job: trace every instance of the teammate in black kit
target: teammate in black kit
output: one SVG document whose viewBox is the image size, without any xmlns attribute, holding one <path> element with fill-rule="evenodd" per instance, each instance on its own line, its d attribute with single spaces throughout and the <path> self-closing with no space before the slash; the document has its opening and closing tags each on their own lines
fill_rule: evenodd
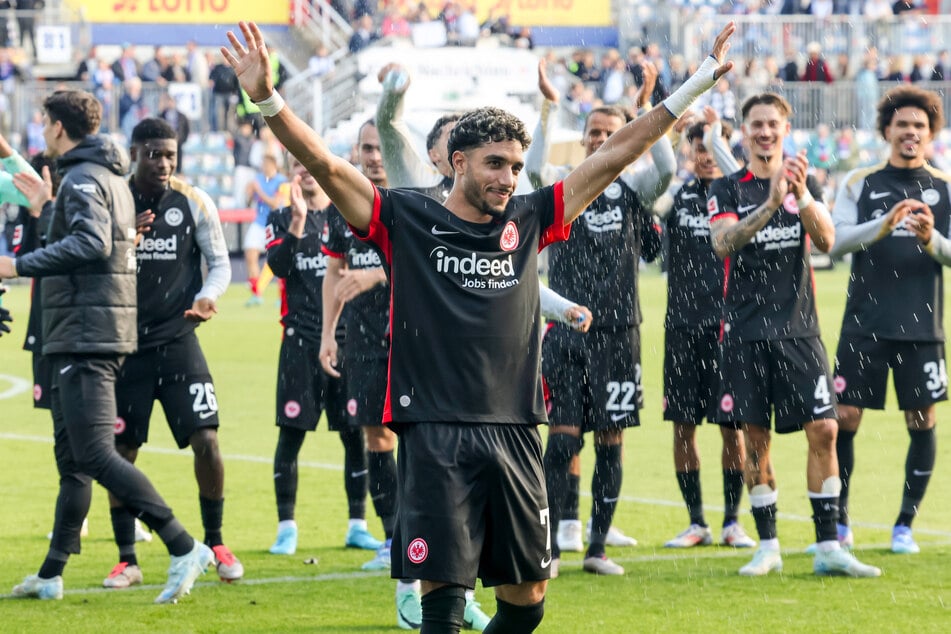
<svg viewBox="0 0 951 634">
<path fill-rule="evenodd" d="M 586 336 L 558 323 L 548 331 L 544 339 L 543 372 L 551 394 L 550 426 L 545 458 L 545 471 L 554 544 L 552 550 L 552 576 L 557 576 L 560 559 L 558 527 L 569 486 L 570 463 L 580 454 L 583 432 L 594 431 L 596 461 L 592 483 L 591 531 L 582 569 L 596 574 L 621 575 L 625 570 L 606 556 L 605 548 L 622 483 L 622 449 L 624 428 L 639 426 L 638 410 L 643 404 L 641 377 L 639 326 L 641 319 L 637 287 L 643 233 L 654 231 L 649 207 L 666 190 L 677 164 L 669 139 L 662 137 L 649 148 L 654 163 L 648 168 L 623 173 L 585 210 L 567 243 L 552 246 L 549 252 L 549 285 L 557 293 L 574 297 L 593 311 L 594 325 Z M 526 169 L 534 187 L 559 181 L 570 171 L 567 167 L 559 168 L 546 164 L 550 140 L 549 128 L 559 96 L 547 79 L 544 62 L 539 63 L 539 87 L 545 99 L 534 142 L 526 155 Z M 627 122 L 623 109 L 601 106 L 588 114 L 582 142 L 588 157 Z M 645 66 L 641 105 L 645 104 L 656 79 L 656 69 L 649 64 Z"/>
<path fill-rule="evenodd" d="M 840 541 L 851 547 L 853 541 L 848 512 L 849 483 L 854 463 L 854 440 L 865 408 L 884 409 L 888 374 L 891 367 L 899 408 L 903 410 L 910 438 L 900 511 L 893 529 L 891 551 L 907 554 L 920 552 L 911 532 L 912 521 L 918 513 L 935 463 L 936 402 L 947 400 L 948 383 L 945 358 L 943 316 L 943 266 L 951 265 L 951 243 L 948 238 L 951 213 L 949 206 L 951 176 L 928 165 L 925 156 L 935 133 L 943 127 L 943 108 L 939 95 L 913 86 L 903 86 L 888 91 L 878 104 L 878 129 L 890 147 L 889 159 L 883 164 L 849 173 L 839 190 L 833 212 L 836 234 L 833 255 L 853 252 L 848 296 L 837 353 L 834 384 L 839 402 L 837 451 L 842 482 L 838 528 Z"/>
<path fill-rule="evenodd" d="M 718 417 L 742 422 L 746 443 L 746 479 L 761 545 L 750 563 L 739 569 L 741 575 L 758 576 L 783 569 L 776 529 L 777 489 L 770 456 L 772 413 L 778 434 L 804 430 L 808 441 L 807 481 L 818 545 L 813 570 L 818 574 L 843 574 L 853 576 L 879 576 L 880 569 L 860 563 L 837 543 L 835 524 L 840 486 L 835 450 L 835 399 L 830 387 L 828 362 L 819 334 L 809 254 L 810 238 L 820 250 L 829 251 L 835 236 L 832 222 L 816 182 L 807 175 L 806 153 L 783 159 L 783 141 L 790 130 L 788 102 L 777 94 L 766 93 L 750 97 L 742 107 L 743 131 L 752 156 L 747 167 L 713 182 L 707 195 L 713 248 L 726 264 L 722 334 L 722 375 Z"/>
<path fill-rule="evenodd" d="M 140 446 L 147 442 L 154 401 L 159 401 L 178 447 L 192 446 L 205 543 L 214 552 L 218 574 L 225 582 L 242 578 L 243 566 L 223 542 L 221 533 L 224 499 L 224 468 L 218 443 L 218 404 L 212 379 L 195 331 L 199 324 L 208 320 L 217 312 L 216 301 L 230 283 L 230 263 L 216 208 L 208 194 L 174 176 L 178 150 L 175 130 L 163 119 L 149 118 L 136 125 L 131 135 L 131 155 L 136 167 L 129 184 L 135 203 L 137 226 L 142 235 L 136 248 L 139 346 L 137 352 L 127 357 L 116 382 L 118 417 L 115 441 L 120 453 L 134 463 Z M 110 495 L 112 523 L 120 559 L 102 585 L 119 589 L 142 582 L 142 573 L 136 558 L 134 516 Z M 202 272 L 202 259 L 208 266 L 207 276 Z"/>
<path fill-rule="evenodd" d="M 228 36 L 233 49 L 221 49 L 244 87 L 287 148 L 304 163 L 333 200 L 356 234 L 379 247 L 390 273 L 391 343 L 384 420 L 400 429 L 399 459 L 401 502 L 393 544 L 392 576 L 423 578 L 423 632 L 458 632 L 463 620 L 466 587 L 472 587 L 478 574 L 486 586 L 496 586 L 498 609 L 485 632 L 532 632 L 540 622 L 551 557 L 548 512 L 537 423 L 546 421 L 540 378 L 537 248 L 567 238 L 570 223 L 704 91 L 733 66 L 711 56 L 691 78 L 661 106 L 611 136 L 601 149 L 560 182 L 525 196 L 513 196 L 529 137 L 520 121 L 497 108 L 479 108 L 464 115 L 450 134 L 449 149 L 455 174 L 453 188 L 444 206 L 419 193 L 378 188 L 346 161 L 332 154 L 319 136 L 285 106 L 270 84 L 267 50 L 256 24 L 240 23 L 247 49 L 232 32 Z M 714 50 L 721 57 L 736 26 L 731 23 L 717 38 Z"/>
<path fill-rule="evenodd" d="M 330 200 L 310 174 L 292 157 L 291 174 L 299 178 L 291 185 L 292 205 L 271 213 L 266 230 L 268 266 L 281 281 L 282 316 L 281 321 L 284 328 L 278 367 L 276 422 L 280 429 L 274 460 L 274 482 L 279 522 L 277 539 L 270 549 L 270 553 L 290 555 L 297 551 L 298 529 L 294 519 L 297 494 L 297 459 L 306 431 L 315 431 L 322 412 L 327 414 L 328 429 L 339 432 L 344 449 L 344 478 L 349 510 L 349 523 L 345 541 L 346 546 L 375 550 L 382 544 L 367 531 L 365 516 L 367 488 L 367 458 L 362 430 L 346 424 L 343 382 L 339 379 L 329 377 L 320 366 L 319 353 L 322 322 L 322 289 L 328 258 L 322 251 L 322 237 L 327 227 L 327 210 Z"/>
<path fill-rule="evenodd" d="M 685 135 L 696 176 L 688 181 L 675 194 L 672 208 L 665 220 L 665 229 L 669 237 L 668 278 L 664 372 L 664 419 L 674 422 L 674 461 L 677 480 L 690 516 L 690 527 L 666 543 L 666 547 L 681 548 L 712 543 L 713 537 L 704 517 L 700 478 L 700 456 L 695 433 L 704 418 L 717 423 L 715 400 L 719 386 L 719 323 L 723 299 L 723 265 L 711 248 L 708 216 L 706 206 L 708 188 L 711 182 L 723 175 L 703 141 L 707 123 L 697 121 L 688 128 Z M 738 508 L 742 495 L 745 454 L 742 434 L 736 423 L 724 422 L 719 425 L 722 442 L 721 462 L 723 471 L 724 515 L 720 543 L 736 547 L 756 546 L 738 522 Z M 721 127 L 722 136 L 729 140 L 731 130 Z"/>
</svg>

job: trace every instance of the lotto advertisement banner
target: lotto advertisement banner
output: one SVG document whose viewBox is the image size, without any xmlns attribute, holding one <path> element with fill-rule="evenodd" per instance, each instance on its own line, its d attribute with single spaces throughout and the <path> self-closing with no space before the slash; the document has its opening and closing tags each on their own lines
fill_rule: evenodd
<svg viewBox="0 0 951 634">
<path fill-rule="evenodd" d="M 475 0 L 477 16 L 482 23 L 491 12 L 496 17 L 508 14 L 510 24 L 522 26 L 611 26 L 611 0 Z M 424 0 L 433 15 L 437 15 L 445 3 L 444 0 Z M 413 0 L 405 0 L 404 4 L 409 4 Z"/>
<path fill-rule="evenodd" d="M 94 23 L 220 25 L 231 29 L 240 20 L 254 21 L 260 24 L 288 25 L 290 13 L 290 0 L 203 0 L 64 0 L 65 4 L 77 11 L 82 10 L 87 21 Z"/>
</svg>

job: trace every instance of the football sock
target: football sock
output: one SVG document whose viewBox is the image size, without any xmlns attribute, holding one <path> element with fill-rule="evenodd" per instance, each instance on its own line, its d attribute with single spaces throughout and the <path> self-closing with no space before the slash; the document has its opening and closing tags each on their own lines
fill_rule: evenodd
<svg viewBox="0 0 951 634">
<path fill-rule="evenodd" d="M 618 445 L 596 445 L 595 450 L 596 457 L 592 483 L 593 504 L 592 509 L 592 523 L 589 547 L 587 553 L 588 557 L 603 555 L 607 532 L 611 525 L 620 491 L 623 473 L 621 460 L 622 446 Z"/>
<path fill-rule="evenodd" d="M 704 516 L 702 504 L 702 495 L 699 469 L 694 471 L 678 472 L 676 474 L 678 483 L 690 517 L 691 524 L 695 524 L 701 526 L 707 526 Z"/>
<path fill-rule="evenodd" d="M 146 523 L 162 540 L 171 556 L 181 556 L 190 553 L 194 547 L 194 540 L 177 519 L 173 518 L 165 524 L 161 526 L 146 521 Z"/>
<path fill-rule="evenodd" d="M 910 442 L 906 460 L 905 469 L 906 475 L 900 513 L 895 525 L 911 526 L 913 519 L 917 514 L 929 483 L 935 462 L 936 452 L 936 443 L 935 428 L 923 430 L 909 430 Z"/>
<path fill-rule="evenodd" d="M 745 485 L 743 470 L 724 469 L 723 474 L 724 512 L 723 526 L 727 526 L 738 521 L 739 506 L 742 499 L 743 490 Z"/>
<path fill-rule="evenodd" d="M 369 491 L 376 512 L 382 521 L 386 537 L 391 538 L 393 534 L 397 504 L 397 469 L 393 451 L 385 452 L 368 452 Z"/>
<path fill-rule="evenodd" d="M 562 510 L 564 505 L 565 493 L 568 487 L 569 465 L 572 458 L 580 449 L 581 443 L 580 439 L 569 434 L 556 433 L 549 436 L 543 460 L 544 465 L 549 507 L 549 528 L 553 537 L 551 544 L 553 558 L 558 558 L 560 554 L 555 537 L 557 533 L 557 526 L 562 517 Z"/>
<path fill-rule="evenodd" d="M 340 431 L 340 439 L 344 448 L 344 469 L 345 489 L 348 501 L 349 519 L 363 519 L 366 515 L 366 498 L 368 490 L 368 467 L 364 436 L 361 428 L 347 425 L 347 429 Z"/>
<path fill-rule="evenodd" d="M 526 606 L 518 606 L 497 598 L 497 611 L 483 632 L 487 634 L 523 634 L 533 632 L 542 621 L 544 614 L 544 599 L 537 604 Z"/>
<path fill-rule="evenodd" d="M 52 549 L 50 549 L 45 559 L 38 572 L 38 576 L 43 579 L 50 579 L 62 574 L 65 568 L 69 555 L 66 553 Z"/>
<path fill-rule="evenodd" d="M 199 498 L 202 523 L 205 533 L 204 543 L 210 547 L 214 547 L 223 543 L 222 534 L 223 509 L 224 499 L 213 500 L 200 496 Z"/>
<path fill-rule="evenodd" d="M 767 485 L 755 485 L 751 490 L 749 496 L 752 509 L 752 513 L 760 540 L 777 539 L 776 520 L 778 491 L 772 489 Z"/>
<path fill-rule="evenodd" d="M 461 586 L 448 585 L 442 586 L 423 595 L 421 599 L 422 613 L 422 624 L 421 633 L 428 634 L 456 633 L 460 631 L 463 625 L 466 601 L 465 594 L 465 588 Z"/>
<path fill-rule="evenodd" d="M 253 295 L 259 295 L 258 286 L 258 277 L 248 278 L 249 287 Z"/>
<path fill-rule="evenodd" d="M 841 481 L 841 491 L 839 501 L 839 515 L 838 522 L 845 525 L 849 525 L 848 509 L 850 477 L 854 467 L 854 440 L 857 432 L 844 430 L 840 428 L 837 435 L 836 448 L 839 465 L 839 477 Z"/>
<path fill-rule="evenodd" d="M 115 541 L 119 551 L 119 561 L 128 563 L 130 565 L 137 565 L 135 550 L 135 519 L 129 511 L 123 507 L 116 507 L 110 509 L 111 520 Z"/>
<path fill-rule="evenodd" d="M 295 516 L 296 498 L 298 482 L 297 458 L 305 436 L 306 432 L 302 430 L 289 427 L 281 427 L 275 452 L 273 470 L 274 485 L 279 521 L 293 520 Z"/>
<path fill-rule="evenodd" d="M 561 518 L 563 520 L 579 520 L 579 514 L 580 480 L 580 476 L 568 473 L 568 482 Z"/>
</svg>

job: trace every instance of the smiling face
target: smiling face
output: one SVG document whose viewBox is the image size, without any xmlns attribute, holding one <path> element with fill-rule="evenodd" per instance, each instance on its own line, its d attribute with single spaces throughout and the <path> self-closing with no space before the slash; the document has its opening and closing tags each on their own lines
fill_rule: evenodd
<svg viewBox="0 0 951 634">
<path fill-rule="evenodd" d="M 885 129 L 884 136 L 890 147 L 890 163 L 896 166 L 909 168 L 924 165 L 926 152 L 932 140 L 932 133 L 929 119 L 926 112 L 920 108 L 912 106 L 906 106 L 896 110 L 889 124 Z"/>
<path fill-rule="evenodd" d="M 360 128 L 358 140 L 358 159 L 365 176 L 377 186 L 385 187 L 387 183 L 387 176 L 383 164 L 379 137 L 377 129 L 374 125 L 367 123 Z"/>
<path fill-rule="evenodd" d="M 465 151 L 455 151 L 453 158 L 457 178 L 461 178 L 462 192 L 467 203 L 482 213 L 495 217 L 501 216 L 515 191 L 519 174 L 524 165 L 524 155 L 521 143 L 512 140 L 488 143 L 488 144 Z"/>
<path fill-rule="evenodd" d="M 175 139 L 150 139 L 135 145 L 131 148 L 131 155 L 136 164 L 135 178 L 136 186 L 144 190 L 160 190 L 166 188 L 175 170 L 177 162 L 177 143 Z"/>
<path fill-rule="evenodd" d="M 623 118 L 602 112 L 593 111 L 587 119 L 584 134 L 581 142 L 585 150 L 586 156 L 593 154 L 607 139 L 611 135 L 626 124 Z"/>
<path fill-rule="evenodd" d="M 690 141 L 691 155 L 694 165 L 694 172 L 698 178 L 704 181 L 710 181 L 723 175 L 717 164 L 712 153 L 708 151 L 701 138 L 695 138 Z"/>
<path fill-rule="evenodd" d="M 782 157 L 783 142 L 790 129 L 790 124 L 787 118 L 775 105 L 762 103 L 752 106 L 744 119 L 743 128 L 744 136 L 749 146 L 752 155 L 768 163 L 773 157 Z"/>
</svg>

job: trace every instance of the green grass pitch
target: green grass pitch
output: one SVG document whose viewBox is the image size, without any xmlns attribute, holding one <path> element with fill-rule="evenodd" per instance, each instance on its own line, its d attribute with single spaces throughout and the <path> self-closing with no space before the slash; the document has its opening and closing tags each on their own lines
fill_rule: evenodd
<svg viewBox="0 0 951 634">
<path fill-rule="evenodd" d="M 218 581 L 213 571 L 201 578 L 190 596 L 174 607 L 151 604 L 165 578 L 168 556 L 158 540 L 138 547 L 147 587 L 108 592 L 100 586 L 116 560 L 105 492 L 97 486 L 90 515 L 91 533 L 65 571 L 66 596 L 62 602 L 11 600 L 8 591 L 26 575 L 36 572 L 46 550 L 56 488 L 49 414 L 30 407 L 30 356 L 20 350 L 30 297 L 27 285 L 14 285 L 2 300 L 15 314 L 14 333 L 0 338 L 0 484 L 3 506 L 0 515 L 0 632 L 394 632 L 394 583 L 384 574 L 359 571 L 370 553 L 342 548 L 346 519 L 340 442 L 323 428 L 306 439 L 301 455 L 298 515 L 300 542 L 297 555 L 284 558 L 267 554 L 277 529 L 270 463 L 278 431 L 273 424 L 277 353 L 280 335 L 275 287 L 269 287 L 265 306 L 245 309 L 246 290 L 236 285 L 222 299 L 218 316 L 198 330 L 216 383 L 222 423 L 220 439 L 226 462 L 225 541 L 245 563 L 246 579 L 231 586 Z M 947 476 L 951 455 L 944 432 L 949 405 L 939 405 L 938 465 L 914 533 L 923 551 L 917 556 L 895 556 L 888 551 L 890 532 L 900 501 L 907 436 L 893 397 L 884 412 L 868 412 L 857 441 L 852 506 L 859 557 L 885 571 L 881 579 L 816 578 L 804 549 L 814 538 L 805 484 L 806 445 L 803 434 L 775 437 L 775 463 L 779 484 L 780 536 L 785 558 L 785 573 L 757 579 L 740 578 L 736 571 L 752 553 L 714 546 L 682 551 L 664 550 L 663 543 L 687 526 L 687 517 L 673 473 L 671 427 L 661 419 L 665 279 L 652 266 L 642 274 L 642 341 L 646 405 L 642 427 L 626 433 L 624 487 L 614 523 L 641 542 L 637 547 L 608 551 L 628 572 L 621 578 L 596 578 L 581 571 L 579 554 L 564 555 L 561 577 L 550 584 L 541 633 L 595 632 L 946 632 L 951 621 L 951 482 Z M 139 463 L 191 532 L 202 535 L 190 452 L 176 450 L 158 407 L 153 420 L 152 440 L 140 454 Z M 846 292 L 847 266 L 815 274 L 824 338 L 830 356 L 834 351 Z M 702 480 L 708 520 L 716 531 L 721 521 L 722 487 L 719 463 L 719 436 L 712 427 L 698 432 L 704 461 Z M 593 452 L 590 445 L 583 452 L 582 515 L 587 515 Z M 476 595 L 490 615 L 495 609 L 492 592 L 479 587 Z M 756 534 L 744 496 L 742 521 L 750 534 Z M 372 533 L 382 532 L 368 504 Z"/>
</svg>

